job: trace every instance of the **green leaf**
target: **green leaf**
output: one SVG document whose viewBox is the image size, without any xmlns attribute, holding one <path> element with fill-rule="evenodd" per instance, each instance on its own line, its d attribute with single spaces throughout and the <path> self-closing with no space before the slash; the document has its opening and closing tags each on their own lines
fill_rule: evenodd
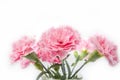
<svg viewBox="0 0 120 80">
<path fill-rule="evenodd" d="M 66 73 L 64 61 L 62 61 L 62 63 L 61 67 L 63 75 L 63 79 L 66 79 Z"/>
<path fill-rule="evenodd" d="M 68 80 L 70 78 L 71 74 L 71 70 L 70 66 L 67 61 L 68 60 L 65 60 L 68 72 Z"/>
<path fill-rule="evenodd" d="M 65 75 L 61 76 L 61 80 L 64 80 L 67 79 L 63 76 Z"/>
<path fill-rule="evenodd" d="M 52 70 L 50 71 L 54 74 L 54 78 L 58 77 L 57 76 L 57 73 L 54 71 Z"/>
<path fill-rule="evenodd" d="M 59 73 L 52 70 L 50 71 L 54 74 L 53 78 L 58 79 L 62 78 L 61 77 L 61 75 Z"/>
<path fill-rule="evenodd" d="M 61 77 L 61 75 L 59 71 L 55 72 L 57 73 L 59 78 L 58 79 L 62 78 Z"/>
<path fill-rule="evenodd" d="M 48 72 L 43 72 L 45 71 L 41 72 L 37 77 L 36 80 L 39 80 L 40 77 L 47 73 Z"/>
</svg>

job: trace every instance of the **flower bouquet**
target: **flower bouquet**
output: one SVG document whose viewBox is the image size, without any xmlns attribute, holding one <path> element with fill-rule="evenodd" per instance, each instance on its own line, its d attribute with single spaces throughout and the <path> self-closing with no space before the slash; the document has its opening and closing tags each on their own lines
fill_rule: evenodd
<svg viewBox="0 0 120 80">
<path fill-rule="evenodd" d="M 110 65 L 114 66 L 115 65 L 118 63 L 117 48 L 115 44 L 110 41 L 103 36 L 101 35 L 95 35 L 91 37 L 87 40 L 83 40 L 80 36 L 80 34 L 75 30 L 68 26 L 62 26 L 58 28 L 52 28 L 42 34 L 42 35 L 38 41 L 33 38 L 35 37 L 31 37 L 25 36 L 23 37 L 19 40 L 13 43 L 13 48 L 12 53 L 10 56 L 12 62 L 20 61 L 21 64 L 23 68 L 27 67 L 29 64 L 33 64 L 40 72 L 36 79 L 37 80 L 39 80 L 41 77 L 42 79 L 43 80 L 82 80 L 82 76 L 79 76 L 78 73 L 85 65 L 91 62 L 95 62 L 98 59 L 102 57 L 106 57 Z M 74 60 L 73 62 L 68 59 L 71 54 L 74 54 Z M 76 65 L 81 62 L 84 63 L 80 65 Z M 76 66 L 78 67 L 76 70 Z M 44 64 L 47 63 L 46 65 Z"/>
</svg>

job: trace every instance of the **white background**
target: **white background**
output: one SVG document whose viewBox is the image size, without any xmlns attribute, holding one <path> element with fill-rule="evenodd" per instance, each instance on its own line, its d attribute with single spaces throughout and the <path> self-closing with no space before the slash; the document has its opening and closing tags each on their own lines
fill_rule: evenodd
<svg viewBox="0 0 120 80">
<path fill-rule="evenodd" d="M 89 36 L 94 34 L 95 33 L 100 33 L 107 36 L 110 39 L 115 42 L 118 46 L 119 49 L 120 47 L 120 0 L 70 0 L 21 0 L 0 0 L 0 80 L 35 80 L 36 77 L 39 72 L 35 69 L 32 65 L 25 69 L 21 69 L 20 65 L 18 64 L 12 65 L 10 64 L 9 55 L 11 52 L 11 48 L 12 42 L 13 42 L 21 37 L 21 36 L 26 35 L 35 35 L 38 37 L 40 36 L 42 32 L 53 26 L 57 27 L 60 25 L 69 25 L 73 27 L 78 30 L 81 34 L 82 37 L 89 37 Z M 96 61 L 98 62 L 88 64 L 82 71 L 81 74 L 83 75 L 84 79 L 85 80 L 120 80 L 120 64 L 114 67 L 110 67 L 107 61 L 103 58 Z M 120 48 L 118 51 L 119 55 L 120 53 Z"/>
</svg>

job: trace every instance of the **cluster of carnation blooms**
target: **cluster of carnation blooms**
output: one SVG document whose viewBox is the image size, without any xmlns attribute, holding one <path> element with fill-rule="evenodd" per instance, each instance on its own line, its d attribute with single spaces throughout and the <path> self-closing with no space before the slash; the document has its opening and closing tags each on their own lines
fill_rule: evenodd
<svg viewBox="0 0 120 80">
<path fill-rule="evenodd" d="M 42 64 L 42 62 L 46 62 L 51 64 L 49 65 L 56 65 L 54 64 L 61 66 L 63 63 L 66 58 L 67 60 L 68 55 L 70 55 L 69 52 L 74 51 L 75 51 L 74 53 L 76 57 L 76 59 L 79 59 L 79 61 L 83 60 L 87 62 L 87 63 L 90 62 L 94 61 L 101 57 L 106 56 L 104 57 L 108 60 L 109 64 L 113 66 L 117 64 L 118 62 L 117 50 L 117 46 L 112 42 L 110 41 L 104 36 L 96 34 L 92 36 L 86 40 L 82 39 L 79 32 L 75 30 L 69 26 L 61 26 L 57 28 L 52 28 L 43 33 L 39 40 L 36 40 L 35 37 L 24 36 L 20 39 L 18 41 L 14 42 L 12 47 L 13 47 L 12 53 L 10 56 L 12 62 L 20 62 L 23 68 L 27 67 L 30 64 L 34 64 L 40 61 L 40 66 L 42 66 L 43 70 L 39 69 L 43 72 L 47 71 L 49 73 L 46 75 L 51 74 L 52 78 L 53 76 L 51 71 L 46 70 L 45 65 Z M 68 79 L 73 78 L 73 77 L 75 74 L 72 75 L 72 72 L 71 75 L 68 76 Z M 35 59 L 34 57 L 37 56 L 37 58 Z M 40 59 L 36 61 L 34 61 L 37 59 Z M 32 54 L 33 54 L 34 52 L 34 55 L 29 55 Z M 74 66 L 76 65 L 71 65 Z M 66 76 L 65 78 L 67 78 Z"/>
</svg>

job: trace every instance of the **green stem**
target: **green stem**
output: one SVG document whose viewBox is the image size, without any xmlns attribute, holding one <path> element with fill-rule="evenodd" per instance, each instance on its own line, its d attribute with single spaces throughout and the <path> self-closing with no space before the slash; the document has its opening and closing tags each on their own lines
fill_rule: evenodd
<svg viewBox="0 0 120 80">
<path fill-rule="evenodd" d="M 74 65 L 71 73 L 73 73 L 75 68 L 76 68 L 77 65 L 79 61 L 80 57 L 81 56 L 78 56 L 75 62 L 75 65 Z"/>
<path fill-rule="evenodd" d="M 73 72 L 76 67 L 77 63 L 76 63 L 72 70 L 72 74 Z"/>
<path fill-rule="evenodd" d="M 46 74 L 45 75 L 48 79 L 48 75 Z"/>
<path fill-rule="evenodd" d="M 51 77 L 53 77 L 52 73 L 48 70 L 47 69 L 42 63 L 40 60 L 40 63 L 46 71 L 47 72 L 49 73 Z"/>
<path fill-rule="evenodd" d="M 88 62 L 87 60 L 75 73 L 70 77 L 72 78 L 84 67 Z"/>
</svg>

